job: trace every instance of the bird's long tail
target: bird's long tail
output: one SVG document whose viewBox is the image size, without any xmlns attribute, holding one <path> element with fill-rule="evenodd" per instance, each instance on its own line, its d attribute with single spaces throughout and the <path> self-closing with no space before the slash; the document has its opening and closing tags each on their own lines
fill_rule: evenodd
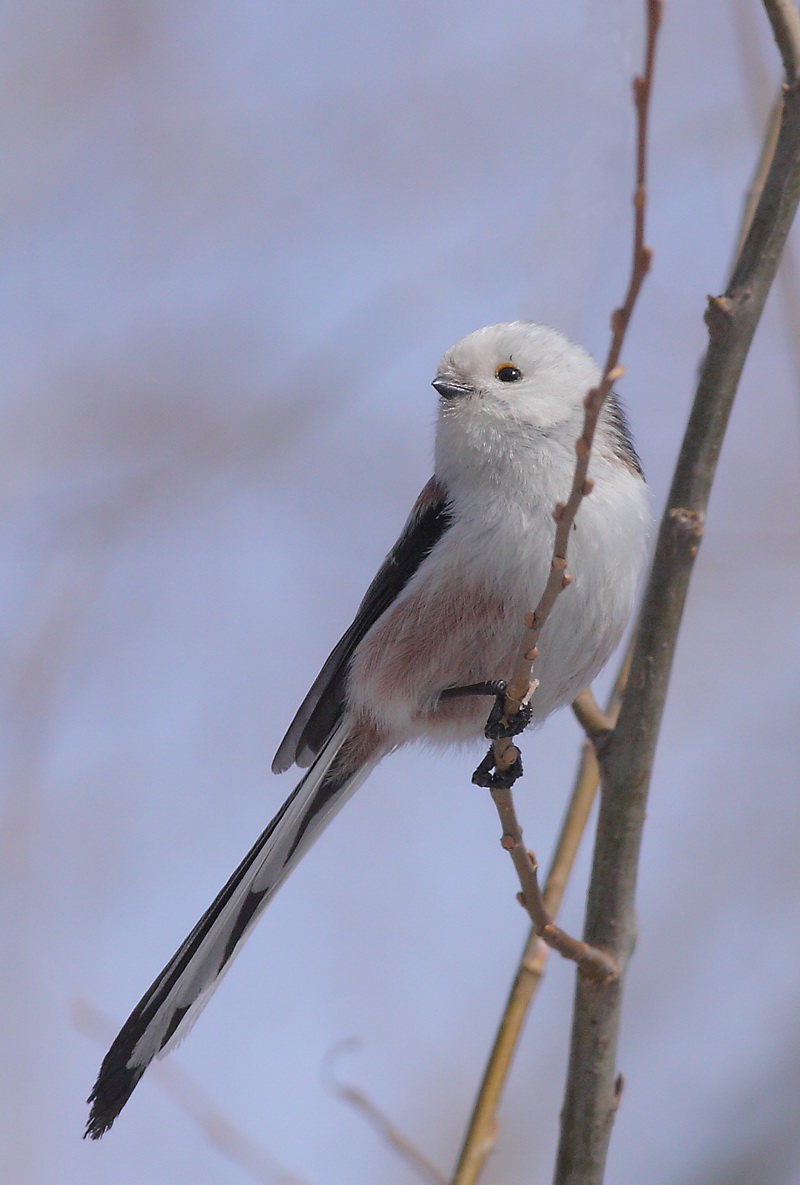
<svg viewBox="0 0 800 1185">
<path fill-rule="evenodd" d="M 373 768 L 378 755 L 354 767 L 333 763 L 347 737 L 347 725 L 338 726 L 307 773 L 132 1012 L 105 1057 L 89 1100 L 91 1109 L 85 1135 L 97 1139 L 111 1127 L 153 1057 L 165 1055 L 187 1032 L 212 994 L 253 925 L 281 883 L 326 824 Z"/>
</svg>

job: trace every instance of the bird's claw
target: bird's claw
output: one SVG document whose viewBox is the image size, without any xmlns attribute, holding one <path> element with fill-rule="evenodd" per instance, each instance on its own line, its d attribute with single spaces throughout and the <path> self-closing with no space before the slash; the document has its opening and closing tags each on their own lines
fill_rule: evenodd
<svg viewBox="0 0 800 1185">
<path fill-rule="evenodd" d="M 506 684 L 496 691 L 496 700 L 485 725 L 485 735 L 487 739 L 494 741 L 504 738 L 511 738 L 522 732 L 530 723 L 532 715 L 532 709 L 530 703 L 523 703 L 515 714 L 509 717 L 505 716 L 505 706 Z"/>
<path fill-rule="evenodd" d="M 490 747 L 486 755 L 482 760 L 472 775 L 472 783 L 483 788 L 494 789 L 510 789 L 523 773 L 522 761 L 519 752 L 511 765 L 502 769 L 498 769 L 495 764 L 495 755 L 493 747 Z"/>
</svg>

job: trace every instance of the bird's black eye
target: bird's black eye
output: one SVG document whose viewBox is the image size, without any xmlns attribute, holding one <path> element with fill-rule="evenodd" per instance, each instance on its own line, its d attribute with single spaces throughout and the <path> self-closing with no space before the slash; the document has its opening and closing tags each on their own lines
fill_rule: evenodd
<svg viewBox="0 0 800 1185">
<path fill-rule="evenodd" d="M 499 366 L 496 372 L 496 376 L 501 382 L 510 383 L 519 381 L 522 377 L 521 371 L 517 368 L 510 364 L 504 364 Z"/>
</svg>

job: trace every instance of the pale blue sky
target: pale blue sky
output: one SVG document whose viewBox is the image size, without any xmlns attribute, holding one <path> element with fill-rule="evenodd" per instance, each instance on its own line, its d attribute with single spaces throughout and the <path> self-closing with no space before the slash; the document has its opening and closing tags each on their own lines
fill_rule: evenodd
<svg viewBox="0 0 800 1185">
<path fill-rule="evenodd" d="M 269 775 L 269 761 L 298 702 L 350 616 L 430 469 L 435 362 L 451 341 L 481 324 L 522 315 L 555 324 L 600 354 L 627 275 L 633 134 L 629 79 L 640 61 L 640 3 L 325 3 L 40 1 L 3 10 L 5 235 L 3 239 L 0 629 L 4 766 L 0 1114 L 6 1171 L 17 1185 L 233 1184 L 248 1180 L 147 1077 L 112 1133 L 99 1146 L 80 1142 L 85 1100 L 104 1050 L 72 1024 L 73 1002 L 87 999 L 118 1025 L 293 785 Z M 735 409 L 686 616 L 653 788 L 639 894 L 641 937 L 628 984 L 620 1063 L 628 1083 L 614 1134 L 609 1179 L 617 1185 L 795 1185 L 800 1184 L 798 762 L 800 407 L 785 309 L 778 297 L 768 306 Z M 386 761 L 284 888 L 176 1059 L 261 1143 L 312 1185 L 405 1185 L 415 1177 L 324 1085 L 320 1066 L 332 1045 L 355 1034 L 364 1042 L 341 1066 L 445 1170 L 450 1168 L 525 929 L 489 802 L 468 783 L 474 755 L 407 752 Z M 622 391 L 660 511 L 702 349 L 704 297 L 722 285 L 769 95 L 746 81 L 742 46 L 756 50 L 776 85 L 780 69 L 757 4 L 669 0 L 654 96 L 650 238 L 657 254 L 626 350 Z M 550 1182 L 568 1034 L 573 970 L 553 960 L 512 1075 L 487 1185 Z M 567 712 L 526 742 L 526 778 L 518 797 L 527 837 L 544 861 L 551 849 L 580 738 Z M 587 854 L 566 901 L 566 924 L 579 928 Z"/>
</svg>

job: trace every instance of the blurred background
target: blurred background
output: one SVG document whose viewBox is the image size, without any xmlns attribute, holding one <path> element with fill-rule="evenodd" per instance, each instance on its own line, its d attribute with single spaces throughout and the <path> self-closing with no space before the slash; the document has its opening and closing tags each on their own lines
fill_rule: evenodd
<svg viewBox="0 0 800 1185">
<path fill-rule="evenodd" d="M 102 1144 L 80 1141 L 89 1093 L 105 1044 L 294 784 L 271 777 L 268 764 L 287 724 L 430 473 L 436 360 L 452 341 L 481 324 L 522 315 L 556 325 L 600 355 L 628 274 L 634 126 L 629 83 L 641 60 L 643 6 L 636 0 L 256 3 L 252 0 L 32 0 L 2 6 L 3 245 L 0 619 L 3 789 L 0 860 L 2 1179 L 17 1185 L 268 1181 L 408 1185 L 416 1176 L 330 1087 L 325 1060 L 342 1040 L 360 1040 L 337 1059 L 336 1074 L 362 1088 L 445 1172 L 451 1167 L 526 928 L 490 801 L 468 782 L 476 754 L 402 753 L 385 762 L 285 886 L 190 1037 L 161 1073 L 149 1073 Z M 620 1060 L 626 1081 L 607 1177 L 619 1185 L 791 1185 L 800 1181 L 800 912 L 797 673 L 800 662 L 800 405 L 791 266 L 765 313 L 734 410 L 680 642 L 653 786 L 639 892 L 641 938 L 629 975 Z M 669 0 L 657 68 L 648 238 L 657 252 L 625 351 L 621 386 L 660 514 L 703 346 L 705 294 L 721 291 L 780 63 L 757 0 Z M 573 968 L 553 958 L 508 1087 L 486 1185 L 550 1182 L 569 1033 Z M 528 741 L 519 804 L 529 844 L 547 861 L 575 765 L 580 733 L 567 711 Z M 261 1149 L 247 1165 L 210 1145 L 197 1119 L 172 1100 L 176 1067 Z M 587 844 L 562 916 L 579 931 L 588 860 Z"/>
</svg>

